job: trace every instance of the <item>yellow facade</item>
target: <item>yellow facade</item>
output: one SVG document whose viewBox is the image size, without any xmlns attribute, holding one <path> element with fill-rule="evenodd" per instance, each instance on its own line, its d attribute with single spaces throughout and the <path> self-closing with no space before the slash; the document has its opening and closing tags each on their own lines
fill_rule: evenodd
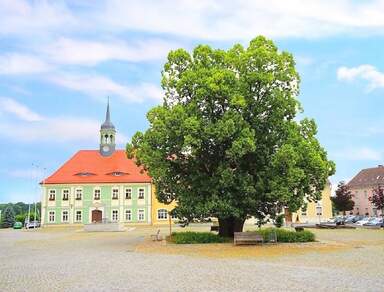
<svg viewBox="0 0 384 292">
<path fill-rule="evenodd" d="M 328 182 L 324 189 L 322 193 L 322 199 L 317 202 L 310 202 L 308 203 L 306 211 L 299 210 L 297 213 L 292 213 L 292 223 L 317 223 L 321 222 L 326 221 L 332 217 L 333 217 L 332 210 L 332 203 L 330 198 L 331 196 L 331 184 Z"/>
<path fill-rule="evenodd" d="M 167 205 L 159 202 L 156 197 L 155 191 L 155 187 L 156 186 L 152 185 L 152 212 L 152 224 L 155 225 L 169 224 L 169 213 L 168 215 L 164 220 L 164 218 L 159 218 L 159 211 L 160 213 L 160 217 L 161 217 L 161 210 L 167 210 L 168 213 L 175 208 L 176 204 L 175 202 L 170 203 L 172 204 Z"/>
</svg>

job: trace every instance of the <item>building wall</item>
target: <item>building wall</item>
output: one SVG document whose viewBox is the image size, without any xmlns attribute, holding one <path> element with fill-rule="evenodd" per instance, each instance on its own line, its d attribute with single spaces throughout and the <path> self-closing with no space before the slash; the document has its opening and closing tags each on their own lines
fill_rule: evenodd
<svg viewBox="0 0 384 292">
<path fill-rule="evenodd" d="M 350 213 L 354 214 L 355 215 L 364 215 L 368 214 L 370 216 L 376 216 L 382 213 L 369 201 L 369 197 L 372 196 L 372 192 L 374 187 L 370 187 L 366 186 L 368 187 L 350 188 L 350 189 L 353 195 L 352 199 L 355 203 L 354 208 Z"/>
<path fill-rule="evenodd" d="M 156 197 L 155 191 L 155 187 L 153 185 L 152 188 L 152 223 L 156 225 L 169 224 L 169 220 L 168 215 L 166 219 L 159 219 L 158 216 L 158 211 L 162 209 L 164 210 L 164 208 L 168 212 L 172 211 L 176 206 L 176 204 L 175 202 L 171 202 L 173 203 L 167 205 L 159 202 Z"/>
<path fill-rule="evenodd" d="M 317 202 L 308 202 L 306 211 L 300 209 L 297 213 L 292 213 L 292 223 L 318 223 L 321 221 L 325 221 L 333 217 L 332 210 L 332 203 L 330 198 L 331 194 L 331 186 L 328 182 L 326 186 L 322 192 L 322 199 Z"/>
<path fill-rule="evenodd" d="M 102 217 L 112 221 L 112 210 L 118 210 L 118 222 L 129 223 L 137 223 L 150 224 L 152 219 L 152 188 L 150 183 L 118 184 L 112 183 L 110 184 L 95 184 L 71 185 L 67 184 L 45 185 L 42 187 L 43 191 L 42 206 L 42 225 L 72 224 L 86 224 L 91 223 L 91 214 L 92 210 L 97 209 L 102 211 Z M 125 200 L 125 189 L 132 188 L 132 200 Z M 56 196 L 54 201 L 49 201 L 49 196 L 50 190 L 56 190 Z M 69 190 L 69 198 L 67 202 L 62 199 L 63 190 Z M 82 200 L 76 200 L 76 189 L 82 189 Z M 94 200 L 94 189 L 100 189 L 100 200 Z M 138 210 L 144 210 L 144 221 L 138 221 Z M 144 200 L 138 200 L 138 193 L 140 188 L 144 189 Z M 118 188 L 118 199 L 112 199 L 112 189 Z M 76 219 L 76 211 L 82 211 L 82 218 L 79 223 Z M 54 222 L 49 222 L 49 214 L 52 210 L 55 214 L 55 218 Z M 68 221 L 64 222 L 62 217 L 63 211 L 68 211 Z M 126 220 L 125 215 L 126 210 L 131 210 L 131 220 Z"/>
</svg>

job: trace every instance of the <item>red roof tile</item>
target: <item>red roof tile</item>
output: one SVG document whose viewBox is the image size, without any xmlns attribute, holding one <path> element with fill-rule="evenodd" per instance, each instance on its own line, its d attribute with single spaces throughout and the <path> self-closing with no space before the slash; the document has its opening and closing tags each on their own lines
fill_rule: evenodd
<svg viewBox="0 0 384 292">
<path fill-rule="evenodd" d="M 136 165 L 133 159 L 128 159 L 124 150 L 116 150 L 110 157 L 105 157 L 100 154 L 98 150 L 80 150 L 53 174 L 40 183 L 49 184 L 96 183 L 120 183 L 151 182 L 151 179 L 145 171 Z"/>
</svg>

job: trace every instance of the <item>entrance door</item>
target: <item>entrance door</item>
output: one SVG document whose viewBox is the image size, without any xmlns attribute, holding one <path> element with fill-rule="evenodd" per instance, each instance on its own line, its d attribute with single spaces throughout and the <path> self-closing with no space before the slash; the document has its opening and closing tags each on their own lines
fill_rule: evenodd
<svg viewBox="0 0 384 292">
<path fill-rule="evenodd" d="M 102 222 L 102 211 L 100 210 L 93 210 L 92 213 L 92 222 Z"/>
</svg>

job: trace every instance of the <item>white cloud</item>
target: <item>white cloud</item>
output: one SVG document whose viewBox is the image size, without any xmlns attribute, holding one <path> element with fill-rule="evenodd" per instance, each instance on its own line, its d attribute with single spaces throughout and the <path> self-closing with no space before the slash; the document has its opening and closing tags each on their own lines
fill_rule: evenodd
<svg viewBox="0 0 384 292">
<path fill-rule="evenodd" d="M 372 149 L 367 147 L 363 147 L 361 148 L 357 148 L 353 149 L 351 148 L 338 152 L 334 154 L 335 158 L 354 161 L 366 160 L 367 161 L 379 161 L 383 160 L 383 153 L 374 149 Z"/>
<path fill-rule="evenodd" d="M 0 74 L 8 75 L 27 74 L 39 73 L 46 72 L 52 68 L 47 63 L 40 59 L 36 57 L 29 55 L 19 54 L 13 53 L 9 54 L 0 55 Z"/>
<path fill-rule="evenodd" d="M 26 106 L 20 103 L 13 99 L 5 97 L 0 97 L 0 112 L 4 112 L 12 114 L 16 116 L 20 119 L 22 120 L 31 122 L 40 121 L 43 119 L 40 115 L 36 113 L 31 110 Z"/>
<path fill-rule="evenodd" d="M 43 53 L 45 53 L 46 57 L 56 63 L 63 64 L 90 65 L 94 65 L 104 61 L 113 60 L 136 62 L 149 61 L 153 60 L 164 59 L 170 50 L 180 47 L 177 43 L 164 41 L 159 39 L 150 39 L 128 43 L 120 40 L 107 40 L 103 42 L 97 41 L 76 40 L 67 38 L 61 38 L 43 49 Z"/>
<path fill-rule="evenodd" d="M 100 121 L 88 118 L 81 118 L 68 116 L 58 117 L 44 117 L 30 110 L 25 105 L 21 104 L 10 98 L 0 98 L 0 105 L 6 105 L 0 109 L 13 114 L 22 121 L 14 121 L 11 119 L 3 119 L 0 123 L 0 131 L 3 136 L 9 137 L 15 140 L 23 142 L 44 142 L 57 143 L 80 142 L 93 142 L 97 145 L 99 139 L 98 135 L 100 127 Z M 118 132 L 116 139 L 116 143 L 123 146 L 129 139 L 123 134 Z"/>
<path fill-rule="evenodd" d="M 198 39 L 219 39 L 230 40 L 249 39 L 260 33 L 269 37 L 305 37 L 310 38 L 337 35 L 346 33 L 363 35 L 367 32 L 372 33 L 382 34 L 384 26 L 384 2 L 380 0 L 365 1 L 343 0 L 338 1 L 330 0 L 292 0 L 288 1 L 274 0 L 267 1 L 257 0 L 241 0 L 237 1 L 225 0 L 185 0 L 175 1 L 169 0 L 159 1 L 151 0 L 133 1 L 107 0 L 96 2 L 79 1 L 75 2 L 55 1 L 41 1 L 3 0 L 0 4 L 0 34 L 7 34 L 31 36 L 36 35 L 66 35 L 62 32 L 99 33 L 105 33 L 110 34 L 118 30 L 123 32 L 128 31 L 137 31 L 153 33 L 163 33 Z"/>
<path fill-rule="evenodd" d="M 5 35 L 20 35 L 28 37 L 39 35 L 45 35 L 49 32 L 65 31 L 71 28 L 77 27 L 79 25 L 78 20 L 66 6 L 63 1 L 37 1 L 15 0 L 2 0 L 0 3 L 0 34 Z"/>
<path fill-rule="evenodd" d="M 349 67 L 342 67 L 338 68 L 337 72 L 337 76 L 339 80 L 348 81 L 353 81 L 359 78 L 368 81 L 368 90 L 373 90 L 380 87 L 384 87 L 384 73 L 377 70 L 374 66 L 370 65 L 359 65 L 361 66 L 348 68 Z"/>
<path fill-rule="evenodd" d="M 99 98 L 111 95 L 120 97 L 124 100 L 130 102 L 141 102 L 147 99 L 151 99 L 160 100 L 162 95 L 161 89 L 152 84 L 144 83 L 132 86 L 123 85 L 112 80 L 107 77 L 98 75 L 61 74 L 49 78 L 50 81 L 60 86 Z"/>
<path fill-rule="evenodd" d="M 349 32 L 353 34 L 365 29 L 376 30 L 379 34 L 384 25 L 384 18 L 383 1 L 358 2 L 354 1 L 310 0 L 299 0 L 283 1 L 279 0 L 261 1 L 225 1 L 221 0 L 201 1 L 157 1 L 151 0 L 135 2 L 130 2 L 115 0 L 106 1 L 106 10 L 100 13 L 100 18 L 106 26 L 124 30 L 137 30 L 173 34 L 195 38 L 214 39 L 248 39 L 260 34 L 266 35 L 270 37 L 313 37 L 326 36 Z"/>
</svg>

